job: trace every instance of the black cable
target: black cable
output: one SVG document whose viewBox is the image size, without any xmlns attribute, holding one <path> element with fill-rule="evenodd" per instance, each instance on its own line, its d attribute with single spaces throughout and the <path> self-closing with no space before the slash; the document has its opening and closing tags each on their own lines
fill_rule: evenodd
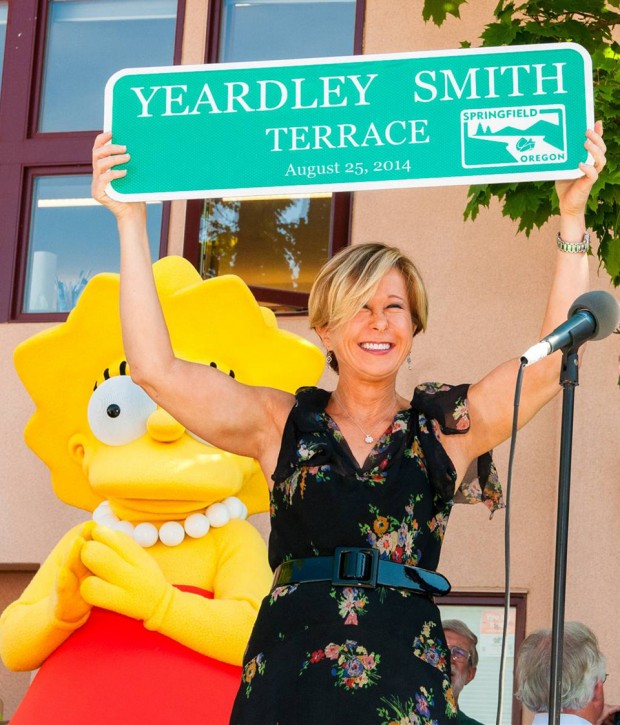
<svg viewBox="0 0 620 725">
<path fill-rule="evenodd" d="M 498 693 L 498 701 L 496 725 L 501 725 L 502 717 L 504 686 L 504 674 L 508 625 L 510 610 L 510 498 L 512 485 L 512 473 L 518 426 L 518 416 L 523 374 L 526 363 L 521 362 L 517 376 L 515 389 L 514 406 L 511 440 L 505 496 L 505 522 L 504 545 L 505 569 L 504 612 Z"/>
</svg>

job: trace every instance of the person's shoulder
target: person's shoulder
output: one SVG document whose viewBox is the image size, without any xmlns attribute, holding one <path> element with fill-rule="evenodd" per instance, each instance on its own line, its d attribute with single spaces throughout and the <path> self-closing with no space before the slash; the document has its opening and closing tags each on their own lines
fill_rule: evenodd
<svg viewBox="0 0 620 725">
<path fill-rule="evenodd" d="M 442 432 L 446 435 L 468 433 L 470 425 L 469 413 L 467 403 L 467 392 L 470 386 L 468 383 L 456 385 L 437 382 L 425 382 L 416 386 L 412 401 L 412 407 L 416 412 L 421 413 L 428 419 L 436 420 Z"/>
<path fill-rule="evenodd" d="M 295 397 L 310 397 L 316 395 L 317 391 L 322 390 L 316 386 L 302 386 L 297 389 L 295 393 Z"/>
<path fill-rule="evenodd" d="M 305 387 L 298 388 L 295 394 L 295 399 L 298 406 L 305 406 L 311 409 L 324 409 L 328 403 L 331 393 L 331 392 L 315 386 L 303 386 Z"/>
</svg>

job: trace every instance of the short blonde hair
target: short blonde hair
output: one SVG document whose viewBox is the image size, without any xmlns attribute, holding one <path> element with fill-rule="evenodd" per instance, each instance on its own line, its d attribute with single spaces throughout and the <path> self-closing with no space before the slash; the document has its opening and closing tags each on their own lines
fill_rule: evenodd
<svg viewBox="0 0 620 725">
<path fill-rule="evenodd" d="M 413 262 L 397 248 L 378 243 L 367 243 L 348 247 L 340 251 L 322 267 L 313 284 L 309 298 L 309 322 L 312 329 L 323 328 L 336 328 L 353 318 L 372 296 L 383 277 L 393 269 L 399 270 L 404 277 L 412 320 L 415 326 L 414 335 L 426 329 L 428 313 L 428 302 L 426 290 L 421 277 Z"/>
</svg>

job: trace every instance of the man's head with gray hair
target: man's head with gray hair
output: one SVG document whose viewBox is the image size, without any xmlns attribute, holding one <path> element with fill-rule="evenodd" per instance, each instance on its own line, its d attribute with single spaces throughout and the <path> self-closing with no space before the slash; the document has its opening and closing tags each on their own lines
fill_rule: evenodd
<svg viewBox="0 0 620 725">
<path fill-rule="evenodd" d="M 594 712 L 594 720 L 583 715 L 584 719 L 596 722 L 602 708 L 604 703 L 602 685 L 605 680 L 605 658 L 599 649 L 597 638 L 589 628 L 578 622 L 566 622 L 564 628 L 560 706 L 562 711 L 580 712 L 586 710 Z M 552 634 L 551 629 L 540 629 L 530 634 L 523 642 L 519 651 L 517 665 L 517 695 L 526 707 L 533 712 L 548 712 L 549 704 Z"/>
<path fill-rule="evenodd" d="M 463 620 L 453 619 L 444 619 L 442 623 L 444 631 L 449 630 L 471 641 L 468 649 L 470 656 L 470 662 L 474 668 L 478 666 L 478 654 L 476 646 L 478 641 L 478 638 Z"/>
<path fill-rule="evenodd" d="M 478 638 L 463 621 L 456 619 L 447 619 L 442 621 L 447 645 L 450 651 L 451 675 L 452 687 L 455 700 L 458 706 L 458 700 L 461 690 L 475 677 L 478 661 L 478 653 L 476 647 Z"/>
</svg>

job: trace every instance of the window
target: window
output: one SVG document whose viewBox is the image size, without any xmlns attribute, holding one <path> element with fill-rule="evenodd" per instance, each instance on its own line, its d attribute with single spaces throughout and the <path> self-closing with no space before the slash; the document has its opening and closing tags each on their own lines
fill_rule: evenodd
<svg viewBox="0 0 620 725">
<path fill-rule="evenodd" d="M 273 197 L 262 200 L 205 200 L 200 232 L 201 257 L 199 270 L 205 279 L 226 272 L 239 274 L 249 286 L 308 293 L 317 271 L 328 255 L 331 207 L 331 193 L 309 197 Z"/>
<path fill-rule="evenodd" d="M 185 0 L 20 0 L 9 4 L 0 0 L 0 38 L 4 52 L 4 78 L 0 103 L 0 217 L 3 221 L 3 243 L 0 247 L 0 320 L 63 320 L 88 279 L 98 272 L 119 270 L 118 237 L 113 216 L 90 199 L 91 144 L 103 125 L 104 86 L 111 74 L 124 67 L 170 65 L 180 60 L 180 31 L 184 15 Z M 169 205 L 160 203 L 148 206 L 148 222 L 153 255 L 156 259 L 165 243 Z"/>
<path fill-rule="evenodd" d="M 348 221 L 351 195 L 326 193 L 285 197 L 211 199 L 188 203 L 185 248 L 186 256 L 195 261 L 203 278 L 225 273 L 236 273 L 248 283 L 259 300 L 278 309 L 302 309 L 306 306 L 309 289 L 321 265 L 335 251 L 348 243 Z M 361 28 L 362 0 L 220 0 L 213 5 L 215 12 L 207 59 L 213 62 L 228 62 L 350 55 L 361 49 L 356 29 Z"/>
<path fill-rule="evenodd" d="M 478 636 L 477 648 L 479 659 L 476 676 L 459 694 L 459 707 L 470 717 L 484 723 L 496 722 L 504 610 L 504 594 L 452 593 L 438 602 L 442 620 L 459 618 Z M 504 674 L 504 691 L 502 715 L 502 725 L 516 725 L 521 722 L 521 703 L 513 697 L 515 655 L 525 635 L 526 595 L 512 593 L 510 601 L 510 612 Z"/>
<path fill-rule="evenodd" d="M 241 2 L 237 0 L 222 0 L 222 11 L 218 61 L 225 62 L 301 58 L 349 55 L 354 51 L 356 0 L 252 0 Z"/>
<path fill-rule="evenodd" d="M 49 4 L 39 123 L 39 132 L 88 130 L 101 128 L 103 115 L 103 89 L 108 78 L 117 70 L 128 67 L 170 65 L 173 61 L 177 0 L 52 0 Z"/>
<path fill-rule="evenodd" d="M 3 63 L 6 41 L 6 32 L 8 9 L 8 0 L 0 0 L 0 89 L 1 91 Z"/>
<path fill-rule="evenodd" d="M 98 272 L 118 270 L 120 266 L 118 236 L 114 216 L 90 197 L 90 175 L 64 175 L 60 176 L 35 176 L 33 180 L 33 194 L 23 312 L 30 313 L 67 312 L 73 308 L 86 283 Z M 162 204 L 158 202 L 149 212 L 147 218 L 152 257 L 157 257 Z"/>
</svg>

